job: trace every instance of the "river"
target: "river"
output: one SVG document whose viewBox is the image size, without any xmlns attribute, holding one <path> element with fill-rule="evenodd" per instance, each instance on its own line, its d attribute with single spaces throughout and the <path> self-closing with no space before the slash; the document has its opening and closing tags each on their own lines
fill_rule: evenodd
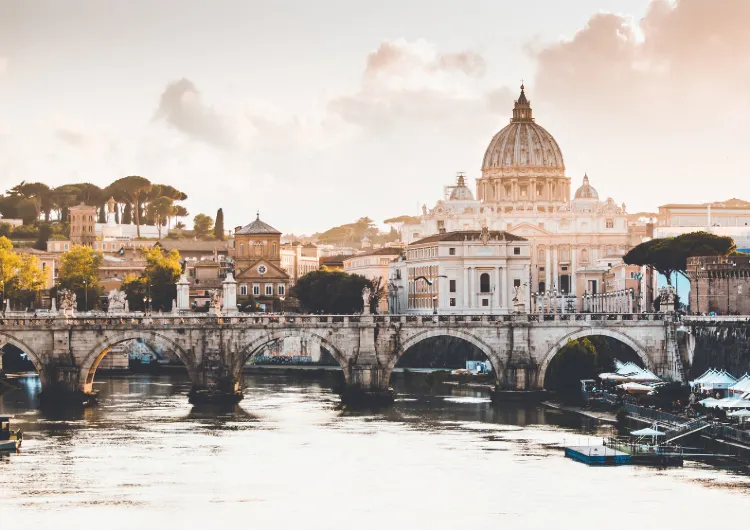
<svg viewBox="0 0 750 530">
<path fill-rule="evenodd" d="M 154 528 L 218 528 L 227 523 L 255 528 L 354 529 L 560 528 L 586 527 L 636 529 L 673 528 L 682 523 L 698 528 L 742 525 L 750 505 L 750 480 L 744 474 L 688 462 L 683 469 L 658 470 L 638 467 L 592 468 L 564 458 L 558 446 L 566 442 L 583 443 L 601 429 L 582 417 L 531 406 L 492 407 L 484 394 L 447 387 L 434 394 L 415 393 L 402 387 L 394 408 L 381 413 L 350 412 L 339 409 L 337 396 L 321 381 L 272 374 L 248 376 L 245 399 L 231 411 L 199 411 L 187 403 L 189 383 L 184 375 L 97 377 L 100 405 L 76 414 L 45 415 L 34 407 L 39 382 L 34 376 L 17 380 L 23 388 L 0 398 L 0 413 L 15 415 L 14 424 L 26 432 L 21 452 L 0 457 L 0 525 L 5 528 Z"/>
</svg>

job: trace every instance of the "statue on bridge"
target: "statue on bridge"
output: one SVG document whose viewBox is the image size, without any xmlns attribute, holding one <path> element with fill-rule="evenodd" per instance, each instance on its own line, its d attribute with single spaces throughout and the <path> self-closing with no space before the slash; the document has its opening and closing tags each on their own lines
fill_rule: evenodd
<svg viewBox="0 0 750 530">
<path fill-rule="evenodd" d="M 519 313 L 526 313 L 525 299 L 524 295 L 525 289 L 528 284 L 524 282 L 524 284 L 517 286 L 513 287 L 513 302 L 514 312 Z"/>
<path fill-rule="evenodd" d="M 59 292 L 60 300 L 60 309 L 65 316 L 73 316 L 75 311 L 77 302 L 75 293 L 66 289 L 64 289 Z"/>
<path fill-rule="evenodd" d="M 127 299 L 125 294 L 123 291 L 112 289 L 108 296 L 108 312 L 127 312 Z"/>
<path fill-rule="evenodd" d="M 215 289 L 209 291 L 210 302 L 209 303 L 209 314 L 214 315 L 221 315 L 221 291 Z"/>
<path fill-rule="evenodd" d="M 370 304 L 371 292 L 370 288 L 366 286 L 362 289 L 363 305 L 363 314 L 370 314 Z"/>
</svg>

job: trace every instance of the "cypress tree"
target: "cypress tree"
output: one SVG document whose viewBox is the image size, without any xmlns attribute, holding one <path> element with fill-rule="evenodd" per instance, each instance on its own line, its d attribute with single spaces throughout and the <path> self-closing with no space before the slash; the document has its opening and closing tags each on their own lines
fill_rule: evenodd
<svg viewBox="0 0 750 530">
<path fill-rule="evenodd" d="M 224 225 L 223 212 L 222 208 L 219 208 L 216 215 L 214 227 L 214 237 L 219 240 L 224 240 Z"/>
<path fill-rule="evenodd" d="M 127 203 L 124 210 L 123 215 L 122 224 L 132 224 L 132 207 L 130 203 Z"/>
</svg>

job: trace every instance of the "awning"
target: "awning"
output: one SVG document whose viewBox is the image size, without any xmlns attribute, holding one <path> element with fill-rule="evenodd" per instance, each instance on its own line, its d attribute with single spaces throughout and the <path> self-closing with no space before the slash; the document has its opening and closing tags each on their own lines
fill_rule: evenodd
<svg viewBox="0 0 750 530">
<path fill-rule="evenodd" d="M 746 409 L 740 409 L 742 410 L 738 410 L 727 413 L 727 416 L 741 418 L 750 417 L 750 410 Z"/>
<path fill-rule="evenodd" d="M 629 432 L 631 436 L 663 436 L 666 434 L 653 428 L 646 428 L 638 430 Z"/>
<path fill-rule="evenodd" d="M 629 393 L 641 393 L 643 394 L 648 393 L 654 390 L 654 388 L 650 386 L 639 383 L 633 382 L 629 382 L 617 386 L 617 388 L 621 389 Z"/>
</svg>

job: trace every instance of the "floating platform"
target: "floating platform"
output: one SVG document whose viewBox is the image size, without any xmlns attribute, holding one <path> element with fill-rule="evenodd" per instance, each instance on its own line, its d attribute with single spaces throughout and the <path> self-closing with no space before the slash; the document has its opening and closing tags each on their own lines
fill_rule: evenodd
<svg viewBox="0 0 750 530">
<path fill-rule="evenodd" d="M 602 445 L 593 445 L 591 446 L 573 446 L 565 447 L 565 456 L 572 459 L 589 465 L 600 466 L 627 465 L 631 465 L 631 455 Z"/>
</svg>

